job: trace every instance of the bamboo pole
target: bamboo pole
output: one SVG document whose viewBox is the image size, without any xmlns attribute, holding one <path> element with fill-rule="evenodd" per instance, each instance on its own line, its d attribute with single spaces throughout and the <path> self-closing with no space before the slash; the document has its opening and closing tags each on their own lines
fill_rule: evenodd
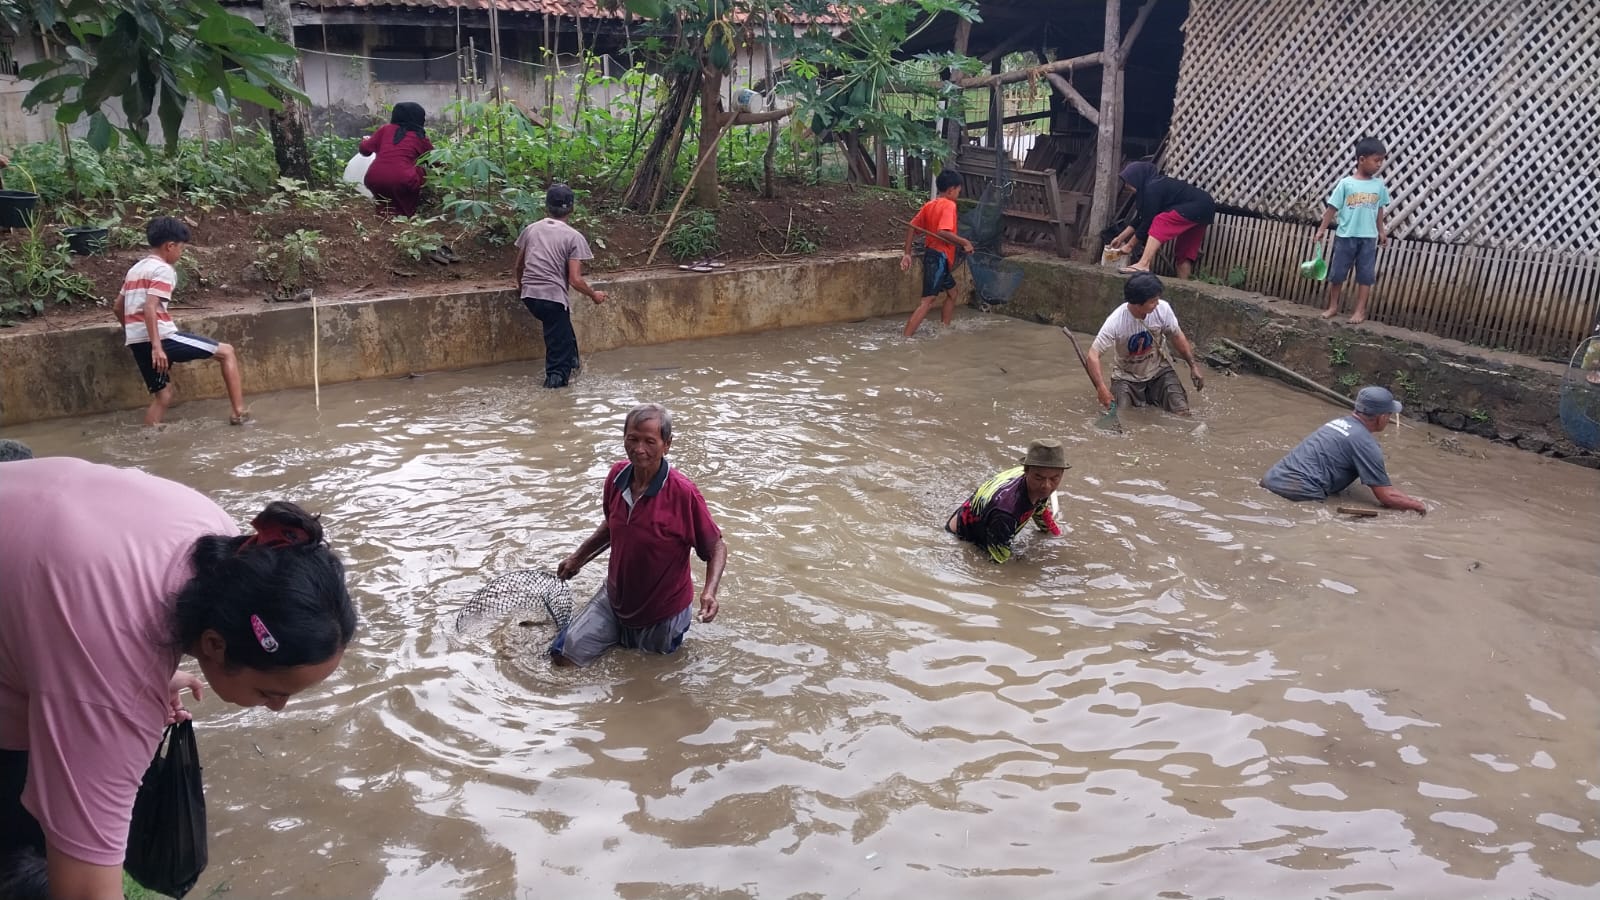
<svg viewBox="0 0 1600 900">
<path fill-rule="evenodd" d="M 1218 342 L 1259 364 L 1291 380 L 1321 397 L 1346 409 L 1354 409 L 1354 401 L 1293 370 L 1276 363 L 1257 353 L 1227 338 L 1219 338 Z"/>
</svg>

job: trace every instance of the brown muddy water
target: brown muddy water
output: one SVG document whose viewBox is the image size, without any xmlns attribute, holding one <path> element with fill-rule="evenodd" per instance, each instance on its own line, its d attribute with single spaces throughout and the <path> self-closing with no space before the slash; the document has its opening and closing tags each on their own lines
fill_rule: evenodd
<svg viewBox="0 0 1600 900">
<path fill-rule="evenodd" d="M 280 714 L 198 705 L 213 833 L 210 867 L 194 896 L 441 897 L 1054 897 L 1594 897 L 1600 881 L 1600 699 L 1597 689 L 1599 479 L 1594 472 L 1478 442 L 1410 425 L 1381 435 L 1397 485 L 1429 502 L 1433 513 L 1347 521 L 1322 505 L 1287 504 L 1255 486 L 1268 464 L 1338 410 L 1264 379 L 1213 377 L 1194 421 L 1126 411 L 1124 436 L 1095 433 L 1092 390 L 1056 329 L 970 313 L 945 335 L 902 342 L 897 319 L 595 354 L 571 391 L 543 391 L 539 364 L 328 387 L 318 414 L 307 391 L 251 398 L 261 426 L 228 430 L 218 402 L 182 405 L 164 433 L 142 433 L 130 413 L 11 430 L 38 450 L 145 468 L 210 492 L 242 521 L 277 496 L 320 510 L 351 566 L 365 624 L 340 673 Z M 720 615 L 670 659 L 617 651 L 589 671 L 553 673 L 532 649 L 545 635 L 511 622 L 480 641 L 457 642 L 449 615 L 491 574 L 520 567 L 552 567 L 596 524 L 599 478 L 621 454 L 621 414 L 645 399 L 666 403 L 678 416 L 673 458 L 702 488 L 732 547 Z M 1073 465 L 1061 487 L 1065 538 L 1026 537 L 1014 562 L 998 567 L 939 530 L 948 509 L 1037 435 L 1065 439 Z M 584 598 L 604 574 L 597 562 L 575 580 Z"/>
</svg>

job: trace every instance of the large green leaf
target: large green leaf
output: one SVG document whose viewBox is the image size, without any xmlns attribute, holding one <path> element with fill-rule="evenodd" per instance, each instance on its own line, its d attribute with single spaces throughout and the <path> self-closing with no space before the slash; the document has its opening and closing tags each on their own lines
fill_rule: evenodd
<svg viewBox="0 0 1600 900">
<path fill-rule="evenodd" d="M 116 144 L 117 132 L 103 113 L 97 112 L 91 116 L 87 138 L 91 146 L 102 152 Z"/>
<path fill-rule="evenodd" d="M 65 74 L 57 75 L 37 83 L 25 96 L 23 102 L 25 106 L 31 107 L 43 102 L 50 102 L 60 97 L 67 89 L 81 85 L 84 80 L 82 75 L 70 72 Z"/>
<path fill-rule="evenodd" d="M 661 0 L 624 0 L 624 5 L 631 14 L 648 19 L 660 19 L 665 11 Z"/>
</svg>

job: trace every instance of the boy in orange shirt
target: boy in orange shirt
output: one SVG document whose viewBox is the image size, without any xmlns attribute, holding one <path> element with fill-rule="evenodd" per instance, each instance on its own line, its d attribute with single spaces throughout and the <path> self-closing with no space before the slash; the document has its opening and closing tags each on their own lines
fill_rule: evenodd
<svg viewBox="0 0 1600 900">
<path fill-rule="evenodd" d="M 923 282 L 921 302 L 908 321 L 904 333 L 907 338 L 914 334 L 941 294 L 944 299 L 941 322 L 945 326 L 950 325 L 955 307 L 955 282 L 953 274 L 956 264 L 955 250 L 958 245 L 967 254 L 973 253 L 973 244 L 957 234 L 958 214 L 955 201 L 961 192 L 962 180 L 958 172 L 946 169 L 936 177 L 937 196 L 922 207 L 913 219 L 907 230 L 901 266 L 903 272 L 911 267 L 913 241 L 916 233 L 924 233 Z"/>
</svg>

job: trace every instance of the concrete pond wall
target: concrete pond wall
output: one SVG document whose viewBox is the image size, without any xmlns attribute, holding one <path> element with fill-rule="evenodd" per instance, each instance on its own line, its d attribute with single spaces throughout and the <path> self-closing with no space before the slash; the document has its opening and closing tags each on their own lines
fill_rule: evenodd
<svg viewBox="0 0 1600 900">
<path fill-rule="evenodd" d="M 879 252 L 844 258 L 731 268 L 708 274 L 656 271 L 608 275 L 591 281 L 610 296 L 600 307 L 581 296 L 573 298 L 574 324 L 582 352 L 854 320 L 907 312 L 916 306 L 917 284 L 898 270 L 899 254 Z M 540 326 L 510 290 L 415 295 L 317 303 L 318 369 L 322 384 L 539 359 L 544 356 Z M 115 323 L 54 331 L 0 334 L 0 425 L 144 407 L 149 398 Z M 179 327 L 233 344 L 240 354 L 247 395 L 312 386 L 312 307 L 308 304 L 264 304 L 256 311 L 203 315 L 179 311 Z M 179 401 L 225 396 L 218 366 L 206 363 L 173 367 Z"/>
<path fill-rule="evenodd" d="M 1227 337 L 1348 396 L 1360 384 L 1385 384 L 1406 402 L 1406 415 L 1599 469 L 1600 458 L 1564 440 L 1558 418 L 1560 381 L 1565 367 L 1369 323 L 1359 328 L 1323 321 L 1308 307 L 1214 285 L 1166 279 L 1166 294 L 1198 349 L 1216 364 L 1247 373 L 1256 370 L 1215 343 Z M 612 274 L 594 281 L 611 296 L 603 306 L 575 297 L 574 322 L 583 352 L 904 314 L 916 305 L 917 279 L 899 272 L 897 252 L 875 252 L 834 259 L 729 268 L 708 275 L 660 271 Z M 317 308 L 321 382 L 330 383 L 538 359 L 544 354 L 539 326 L 510 290 L 416 295 L 319 303 Z M 144 407 L 149 400 L 116 327 L 110 324 L 57 331 L 0 334 L 0 424 Z M 263 305 L 258 311 L 180 317 L 182 327 L 235 344 L 241 352 L 247 394 L 309 387 L 312 383 L 312 309 L 306 304 Z M 1112 270 L 1040 256 L 1021 256 L 1026 276 L 1010 303 L 995 310 L 1018 318 L 1093 333 L 1122 298 L 1123 279 Z M 224 395 L 216 365 L 177 366 L 175 382 L 182 400 Z"/>
<path fill-rule="evenodd" d="M 1199 352 L 1232 370 L 1273 375 L 1215 343 L 1225 337 L 1347 396 L 1366 383 L 1388 386 L 1405 404 L 1407 416 L 1598 469 L 1600 458 L 1567 442 L 1559 420 L 1559 395 L 1564 366 L 1368 322 L 1358 327 L 1320 320 L 1317 309 L 1222 286 L 1167 278 L 1164 293 Z M 1125 278 L 1109 268 L 1032 256 L 1017 258 L 1027 272 L 1017 293 L 1000 311 L 1025 320 L 1067 326 L 1079 332 L 1094 333 L 1121 298 Z"/>
</svg>

